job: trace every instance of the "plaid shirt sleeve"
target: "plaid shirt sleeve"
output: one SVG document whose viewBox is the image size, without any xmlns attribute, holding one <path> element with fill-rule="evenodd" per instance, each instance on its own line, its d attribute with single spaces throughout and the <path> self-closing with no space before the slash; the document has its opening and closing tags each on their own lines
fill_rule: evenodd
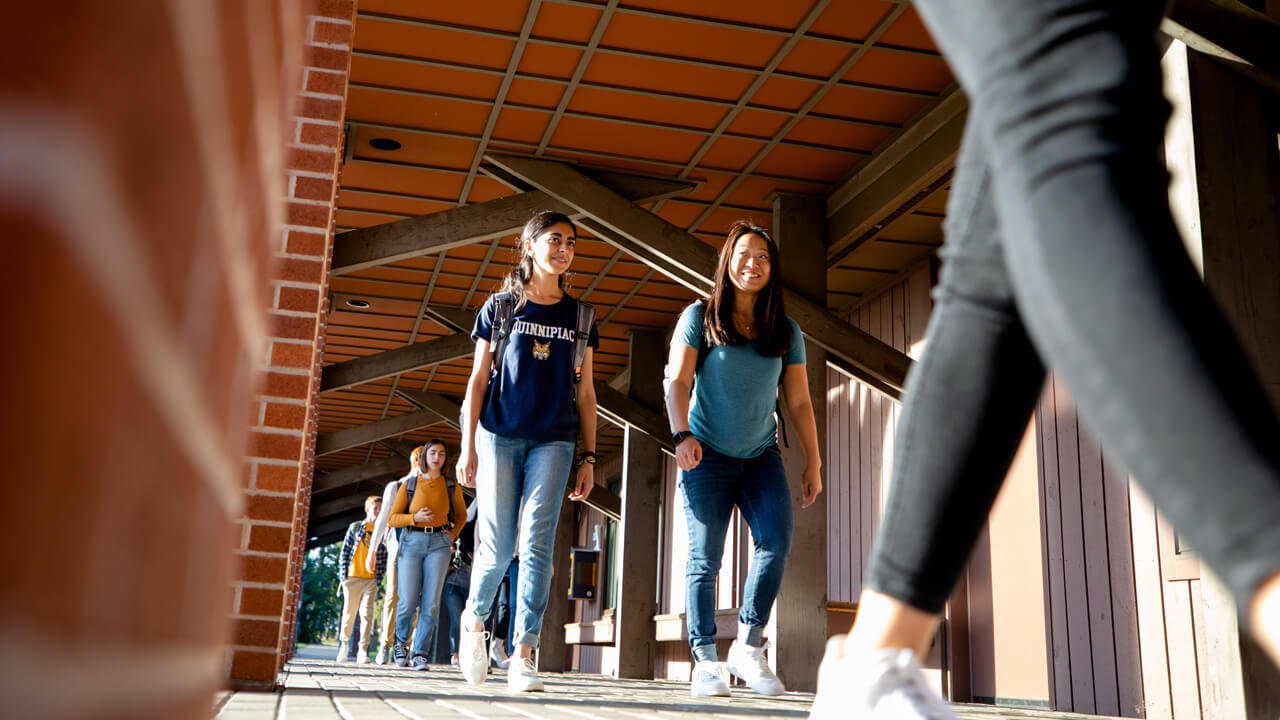
<svg viewBox="0 0 1280 720">
<path fill-rule="evenodd" d="M 349 527 L 344 539 L 344 543 L 340 555 L 340 578 L 344 579 L 348 576 L 351 562 L 356 544 L 359 538 L 359 531 L 356 525 L 362 525 L 362 521 L 354 524 Z"/>
<path fill-rule="evenodd" d="M 376 577 L 379 582 L 383 577 L 386 569 L 388 558 L 388 554 L 385 545 L 379 545 L 376 556 Z"/>
</svg>

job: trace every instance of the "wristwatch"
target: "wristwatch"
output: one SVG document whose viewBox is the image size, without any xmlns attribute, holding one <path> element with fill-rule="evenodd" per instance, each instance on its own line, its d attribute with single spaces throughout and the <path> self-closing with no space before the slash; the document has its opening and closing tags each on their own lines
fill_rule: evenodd
<svg viewBox="0 0 1280 720">
<path fill-rule="evenodd" d="M 693 437 L 693 433 L 688 430 L 684 430 L 673 433 L 672 438 L 673 447 L 677 447 L 687 438 Z"/>
<path fill-rule="evenodd" d="M 589 464 L 595 464 L 599 457 L 597 453 L 593 451 L 585 451 L 580 454 L 579 459 L 582 462 Z"/>
</svg>

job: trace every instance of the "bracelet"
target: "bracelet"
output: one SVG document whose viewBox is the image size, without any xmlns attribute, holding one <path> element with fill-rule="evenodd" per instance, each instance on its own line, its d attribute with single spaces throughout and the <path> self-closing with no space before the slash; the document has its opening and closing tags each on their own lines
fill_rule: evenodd
<svg viewBox="0 0 1280 720">
<path fill-rule="evenodd" d="M 599 457 L 598 453 L 591 451 L 584 451 L 579 456 L 579 462 L 583 462 L 589 464 L 595 464 Z"/>
<path fill-rule="evenodd" d="M 673 446 L 678 446 L 687 438 L 693 437 L 693 433 L 688 430 L 673 432 L 672 439 Z"/>
</svg>

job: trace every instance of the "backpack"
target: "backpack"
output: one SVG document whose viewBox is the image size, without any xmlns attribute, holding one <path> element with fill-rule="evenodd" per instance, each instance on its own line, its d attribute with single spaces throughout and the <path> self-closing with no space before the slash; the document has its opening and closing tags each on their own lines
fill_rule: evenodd
<svg viewBox="0 0 1280 720">
<path fill-rule="evenodd" d="M 491 343 L 492 361 L 492 373 L 496 375 L 500 371 L 506 342 L 509 337 L 515 309 L 515 300 L 512 294 L 503 292 L 494 297 L 494 316 L 493 327 L 496 337 Z M 573 361 L 574 385 L 581 381 L 582 371 L 591 331 L 595 321 L 596 313 L 594 306 L 580 300 L 574 300 L 577 304 L 577 321 L 575 331 Z"/>
<path fill-rule="evenodd" d="M 786 429 L 786 422 L 780 407 L 780 398 L 775 396 L 775 415 L 779 438 L 784 446 L 789 448 L 789 444 Z M 695 380 L 712 348 L 706 342 L 705 334 L 700 336 L 694 373 Z M 668 392 L 673 375 L 673 370 L 669 363 L 664 366 L 663 388 L 664 396 Z M 782 388 L 786 369 L 786 364 L 784 359 L 777 382 L 778 389 Z M 694 305 L 702 303 L 702 301 L 694 301 Z M 692 396 L 692 386 L 689 392 Z"/>
</svg>

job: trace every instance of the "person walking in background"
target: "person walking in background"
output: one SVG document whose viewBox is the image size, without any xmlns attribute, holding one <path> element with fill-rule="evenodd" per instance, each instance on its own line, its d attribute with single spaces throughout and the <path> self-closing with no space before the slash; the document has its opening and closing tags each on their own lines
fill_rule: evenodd
<svg viewBox="0 0 1280 720">
<path fill-rule="evenodd" d="M 755 548 L 741 608 L 737 635 L 723 666 L 760 694 L 779 695 L 786 690 L 767 663 L 762 635 L 780 586 L 791 544 L 793 524 L 791 494 L 778 445 L 779 428 L 776 419 L 780 386 L 808 460 L 801 479 L 803 508 L 810 506 L 823 488 L 816 424 L 809 393 L 803 339 L 798 325 L 784 314 L 779 249 L 764 229 L 740 221 L 732 226 L 720 253 L 711 298 L 688 306 L 678 320 L 669 350 L 669 383 L 666 396 L 689 535 L 686 604 L 689 641 L 696 663 L 691 678 L 691 693 L 696 696 L 727 696 L 731 692 L 722 674 L 715 639 L 714 584 L 719 573 L 727 529 L 735 505 L 750 528 Z"/>
<path fill-rule="evenodd" d="M 551 556 L 560 510 L 573 469 L 575 441 L 580 439 L 584 449 L 573 482 L 572 500 L 583 500 L 594 485 L 596 402 L 592 372 L 592 349 L 599 346 L 593 309 L 567 294 L 564 277 L 573 261 L 577 229 L 567 215 L 541 211 L 528 221 L 519 240 L 520 259 L 499 293 L 489 298 L 478 313 L 472 334 L 477 344 L 462 413 L 462 450 L 457 466 L 459 481 L 477 489 L 476 553 L 469 597 L 460 621 L 460 667 L 469 684 L 480 685 L 487 675 L 489 659 L 485 645 L 484 623 L 513 552 L 518 548 L 521 568 L 515 613 L 515 651 L 508 670 L 508 689 L 525 692 L 544 690 L 532 655 L 538 644 L 551 581 Z"/>
<path fill-rule="evenodd" d="M 811 718 L 951 719 L 956 716 L 925 682 L 918 664 L 991 509 L 1051 368 L 1066 383 L 1084 425 L 1133 476 L 1237 598 L 1241 625 L 1253 633 L 1274 661 L 1280 658 L 1280 424 L 1259 381 L 1184 249 L 1171 215 L 1161 149 L 1170 106 L 1163 96 L 1157 32 L 1164 0 L 917 0 L 916 4 L 968 95 L 971 107 L 947 210 L 942 278 L 927 332 L 928 347 L 908 378 L 895 450 L 894 475 L 852 633 L 828 642 Z"/>
<path fill-rule="evenodd" d="M 455 543 L 449 572 L 445 582 L 444 599 L 444 606 L 449 618 L 449 638 L 448 642 L 451 665 L 458 665 L 459 621 L 469 592 L 474 550 L 474 536 L 475 500 L 467 505 L 467 522 Z"/>
<path fill-rule="evenodd" d="M 396 621 L 396 642 L 393 648 L 394 662 L 402 668 L 411 662 L 414 671 L 426 671 L 429 667 L 427 646 L 436 622 L 442 591 L 452 552 L 453 544 L 466 521 L 466 506 L 461 489 L 442 474 L 446 460 L 446 446 L 442 440 L 434 439 L 424 445 L 418 455 L 418 473 L 406 479 L 397 491 L 389 518 L 390 528 L 403 528 L 396 562 L 398 567 L 398 595 Z M 418 616 L 411 649 L 409 639 L 415 610 Z"/>
<path fill-rule="evenodd" d="M 400 534 L 403 530 L 392 530 L 389 525 L 390 512 L 395 501 L 397 492 L 409 478 L 417 476 L 422 447 L 418 446 L 411 452 L 409 472 L 400 479 L 387 483 L 382 494 L 382 509 L 375 522 L 372 538 L 373 547 L 385 546 L 387 556 L 391 559 L 385 575 L 385 587 L 381 623 L 379 631 L 380 643 L 375 662 L 381 666 L 392 660 L 396 636 L 395 623 L 398 596 L 397 592 L 398 572 L 395 559 L 398 555 Z M 370 557 L 367 562 L 367 566 L 372 573 L 374 558 Z"/>
<path fill-rule="evenodd" d="M 346 661 L 348 656 L 347 644 L 352 632 L 358 610 L 360 621 L 360 634 L 357 649 L 357 663 L 369 663 L 369 644 L 374 621 L 374 611 L 379 585 L 386 568 L 387 556 L 385 548 L 379 547 L 371 550 L 375 520 L 381 509 L 381 497 L 369 496 L 365 502 L 366 517 L 351 524 L 346 533 L 340 556 L 339 568 L 343 605 L 338 639 L 339 643 L 336 660 L 340 662 Z M 365 562 L 372 558 L 374 567 L 371 572 Z"/>
</svg>

